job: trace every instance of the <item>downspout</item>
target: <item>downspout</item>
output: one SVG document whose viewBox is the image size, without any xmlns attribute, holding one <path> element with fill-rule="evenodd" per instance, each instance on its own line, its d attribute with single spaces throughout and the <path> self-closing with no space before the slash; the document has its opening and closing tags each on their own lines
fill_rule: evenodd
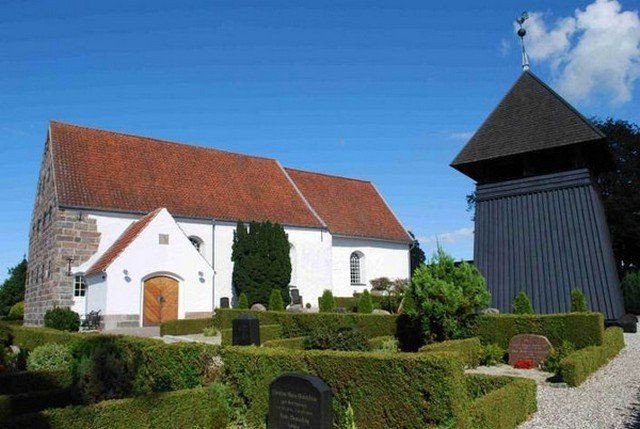
<svg viewBox="0 0 640 429">
<path fill-rule="evenodd" d="M 213 269 L 212 278 L 212 314 L 215 313 L 216 303 L 216 294 L 215 283 L 216 285 L 215 279 L 216 275 L 215 254 L 215 219 L 211 219 L 212 230 L 211 251 L 211 265 Z"/>
</svg>

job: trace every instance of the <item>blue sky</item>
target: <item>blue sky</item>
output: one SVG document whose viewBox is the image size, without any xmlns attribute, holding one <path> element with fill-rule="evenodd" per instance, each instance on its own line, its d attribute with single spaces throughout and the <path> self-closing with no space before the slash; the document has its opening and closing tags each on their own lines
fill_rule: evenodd
<svg viewBox="0 0 640 429">
<path fill-rule="evenodd" d="M 391 2 L 370 0 L 341 2 L 220 1 L 136 2 L 3 1 L 0 10 L 0 213 L 0 277 L 27 252 L 28 229 L 47 124 L 52 119 L 277 158 L 286 166 L 370 179 L 379 188 L 403 222 L 431 249 L 436 236 L 456 258 L 472 257 L 472 224 L 464 196 L 473 189 L 473 182 L 447 165 L 520 74 L 520 55 L 512 21 L 525 7 L 535 12 L 531 19 L 532 70 L 568 97 L 585 115 L 614 116 L 640 123 L 638 79 L 637 1 L 514 2 L 508 1 Z M 594 38 L 615 47 L 602 49 Z M 613 24 L 602 30 L 602 21 Z"/>
</svg>

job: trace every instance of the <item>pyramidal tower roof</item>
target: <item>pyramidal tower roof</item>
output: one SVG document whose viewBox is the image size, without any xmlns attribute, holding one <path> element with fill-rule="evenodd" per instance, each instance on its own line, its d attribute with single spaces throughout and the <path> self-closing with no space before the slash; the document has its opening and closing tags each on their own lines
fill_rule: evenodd
<svg viewBox="0 0 640 429">
<path fill-rule="evenodd" d="M 567 146 L 604 139 L 604 135 L 565 100 L 531 72 L 527 70 L 523 72 L 505 96 L 452 162 L 451 166 L 465 173 L 466 167 L 476 163 Z"/>
</svg>

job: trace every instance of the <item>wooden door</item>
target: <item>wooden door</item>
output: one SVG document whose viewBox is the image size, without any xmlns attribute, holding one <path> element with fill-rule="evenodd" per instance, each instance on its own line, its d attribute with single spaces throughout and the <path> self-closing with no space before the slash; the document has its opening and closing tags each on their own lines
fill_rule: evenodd
<svg viewBox="0 0 640 429">
<path fill-rule="evenodd" d="M 159 276 L 148 279 L 144 283 L 143 326 L 155 326 L 165 321 L 178 319 L 178 282 L 174 279 L 164 276 Z"/>
</svg>

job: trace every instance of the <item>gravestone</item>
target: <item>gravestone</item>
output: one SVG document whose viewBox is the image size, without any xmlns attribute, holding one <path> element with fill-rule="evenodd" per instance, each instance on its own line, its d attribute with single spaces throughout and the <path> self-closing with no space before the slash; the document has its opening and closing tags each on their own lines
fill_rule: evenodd
<svg viewBox="0 0 640 429">
<path fill-rule="evenodd" d="M 226 309 L 230 308 L 230 301 L 228 297 L 223 297 L 221 298 L 220 299 L 220 308 Z"/>
<path fill-rule="evenodd" d="M 517 362 L 523 360 L 533 360 L 537 366 L 538 365 L 545 360 L 546 360 L 553 348 L 546 336 L 530 334 L 521 334 L 513 336 L 510 341 L 508 350 L 509 358 L 509 365 L 513 366 Z"/>
<path fill-rule="evenodd" d="M 320 378 L 308 374 L 296 373 L 287 373 L 276 378 L 271 384 L 269 390 L 269 398 L 268 429 L 329 429 L 333 428 L 332 397 L 330 389 Z"/>
<path fill-rule="evenodd" d="M 239 316 L 232 321 L 232 345 L 254 345 L 259 346 L 260 344 L 259 320 L 255 316 L 244 314 Z"/>
<path fill-rule="evenodd" d="M 292 288 L 294 289 L 290 289 L 291 300 L 291 304 L 294 305 L 302 305 L 302 298 L 299 293 L 299 290 L 296 288 Z"/>
</svg>

